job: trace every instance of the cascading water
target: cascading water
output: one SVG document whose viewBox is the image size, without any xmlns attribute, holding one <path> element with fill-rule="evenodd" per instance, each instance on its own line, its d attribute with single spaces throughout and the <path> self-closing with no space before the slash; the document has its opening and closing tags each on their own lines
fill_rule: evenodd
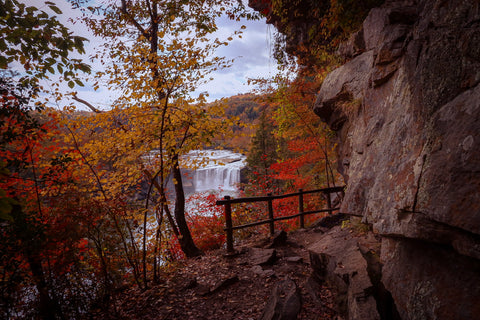
<svg viewBox="0 0 480 320">
<path fill-rule="evenodd" d="M 221 195 L 235 195 L 241 176 L 241 169 L 246 166 L 246 156 L 227 150 L 195 150 L 182 157 L 181 161 L 182 181 L 187 198 L 185 203 L 187 212 L 192 215 L 211 215 L 207 210 L 199 210 L 199 203 L 203 201 L 202 197 L 201 193 L 217 193 Z M 175 197 L 174 188 L 171 175 L 169 176 L 166 186 L 169 193 L 168 197 L 170 201 L 170 211 L 175 211 L 173 206 Z M 148 226 L 149 234 L 154 235 L 157 222 L 148 221 Z M 143 193 L 140 197 L 146 195 L 149 186 L 145 185 Z M 139 240 L 142 236 L 142 227 L 139 227 L 138 234 Z M 197 194 L 201 195 L 200 197 L 196 197 Z M 156 153 L 153 150 L 152 154 Z M 152 240 L 151 235 L 149 240 Z"/>
<path fill-rule="evenodd" d="M 240 173 L 242 168 L 245 167 L 245 156 L 243 155 L 226 150 L 208 150 L 206 151 L 193 151 L 186 155 L 186 162 L 193 161 L 200 161 L 203 159 L 202 164 L 192 172 L 192 176 L 193 192 L 220 191 L 218 190 L 229 191 L 236 191 L 238 183 L 240 182 Z"/>
</svg>

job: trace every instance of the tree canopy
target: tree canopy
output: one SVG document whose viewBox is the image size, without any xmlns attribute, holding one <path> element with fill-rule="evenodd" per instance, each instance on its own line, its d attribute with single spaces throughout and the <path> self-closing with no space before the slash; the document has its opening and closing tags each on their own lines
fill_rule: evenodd
<svg viewBox="0 0 480 320">
<path fill-rule="evenodd" d="M 4 36 L 0 37 L 0 69 L 6 69 L 16 63 L 23 67 L 22 79 L 35 85 L 39 80 L 57 72 L 63 76 L 65 80 L 69 81 L 70 86 L 74 85 L 73 81 L 80 83 L 75 74 L 77 71 L 90 72 L 90 66 L 79 59 L 73 59 L 68 56 L 75 52 L 84 53 L 84 43 L 87 39 L 73 34 L 53 16 L 41 9 L 21 3 L 17 0 L 1 0 L 0 5 L 0 33 Z M 45 1 L 45 6 L 58 15 L 63 13 L 52 1 Z"/>
</svg>

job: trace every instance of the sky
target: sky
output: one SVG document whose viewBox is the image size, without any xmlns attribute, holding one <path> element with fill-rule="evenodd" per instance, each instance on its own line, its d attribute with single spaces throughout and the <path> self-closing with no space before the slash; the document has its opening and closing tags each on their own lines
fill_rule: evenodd
<svg viewBox="0 0 480 320">
<path fill-rule="evenodd" d="M 235 38 L 228 46 L 220 48 L 217 52 L 219 56 L 224 56 L 228 59 L 234 59 L 234 63 L 230 68 L 217 71 L 211 74 L 214 80 L 198 88 L 194 95 L 204 91 L 209 93 L 208 101 L 213 101 L 220 98 L 232 96 L 237 94 L 250 92 L 254 87 L 247 84 L 248 78 L 264 78 L 273 77 L 277 72 L 277 64 L 270 54 L 274 28 L 266 24 L 265 20 L 255 21 L 244 21 L 236 22 L 226 18 L 218 21 L 219 35 L 229 35 L 235 30 L 239 30 L 242 25 L 246 26 L 241 38 Z M 91 40 L 86 45 L 86 56 L 72 55 L 76 58 L 81 57 L 88 61 L 88 55 L 95 54 L 95 49 L 101 44 L 102 40 L 93 36 L 86 26 L 79 21 L 80 11 L 73 9 L 67 0 L 49 0 L 62 10 L 63 14 L 58 16 L 59 21 L 69 28 L 75 34 Z M 77 86 L 72 90 L 77 91 L 77 96 L 88 101 L 100 109 L 107 109 L 117 94 L 101 87 L 95 92 L 90 84 L 86 82 L 84 87 Z M 51 12 L 45 4 L 45 0 L 19 0 L 25 4 L 35 6 L 49 13 Z M 97 62 L 90 62 L 94 71 L 101 70 L 102 66 Z M 61 88 L 66 92 L 71 91 L 65 83 Z M 86 109 L 82 105 L 77 103 L 77 108 Z"/>
</svg>

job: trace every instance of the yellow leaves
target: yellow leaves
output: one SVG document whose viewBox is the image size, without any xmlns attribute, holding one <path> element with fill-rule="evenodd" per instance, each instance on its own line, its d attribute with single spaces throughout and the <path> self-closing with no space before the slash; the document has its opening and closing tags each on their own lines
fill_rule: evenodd
<svg viewBox="0 0 480 320">
<path fill-rule="evenodd" d="M 123 93 L 115 102 L 112 109 L 104 113 L 76 119 L 76 134 L 82 151 L 98 173 L 104 186 L 111 196 L 139 183 L 142 173 L 142 166 L 148 165 L 157 170 L 160 161 L 159 156 L 147 157 L 151 150 L 161 150 L 168 155 L 172 150 L 181 155 L 195 148 L 212 145 L 210 141 L 213 134 L 227 134 L 229 122 L 222 121 L 223 111 L 221 105 L 205 106 L 205 95 L 200 95 L 198 100 L 191 99 L 188 94 L 196 89 L 199 84 L 207 81 L 209 72 L 228 66 L 229 62 L 214 55 L 216 49 L 234 40 L 237 32 L 226 39 L 212 39 L 210 33 L 218 28 L 211 17 L 220 16 L 223 6 L 216 6 L 220 1 L 190 2 L 184 8 L 182 2 L 178 2 L 178 7 L 158 11 L 156 18 L 146 14 L 143 7 L 131 6 L 132 15 L 140 26 L 158 26 L 158 42 L 153 44 L 145 32 L 136 32 L 138 27 L 123 15 L 112 15 L 99 18 L 98 23 L 89 24 L 100 35 L 106 39 L 104 50 L 97 55 L 106 68 L 106 72 L 99 72 L 93 86 L 95 90 L 100 89 L 100 82 Z M 86 173 L 84 178 L 90 185 L 95 185 L 94 176 Z M 210 11 L 205 16 L 206 6 Z M 105 26 L 115 26 L 111 30 Z M 164 161 L 170 160 L 166 155 Z"/>
</svg>

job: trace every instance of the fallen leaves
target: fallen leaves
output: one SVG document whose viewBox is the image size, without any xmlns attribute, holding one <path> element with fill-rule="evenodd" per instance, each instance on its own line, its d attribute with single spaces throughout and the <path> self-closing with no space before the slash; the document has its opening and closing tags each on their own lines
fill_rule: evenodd
<svg viewBox="0 0 480 320">
<path fill-rule="evenodd" d="M 116 304 L 124 319 L 184 319 L 195 320 L 218 319 L 234 319 L 238 320 L 259 319 L 276 283 L 285 277 L 289 277 L 297 283 L 302 294 L 303 306 L 298 319 L 332 319 L 337 315 L 333 308 L 334 302 L 334 297 L 330 290 L 320 285 L 316 287 L 314 297 L 306 284 L 311 278 L 311 270 L 307 260 L 308 253 L 302 248 L 281 247 L 277 249 L 280 257 L 276 262 L 260 273 L 254 271 L 257 269 L 249 259 L 248 250 L 234 258 L 222 257 L 222 251 L 209 252 L 206 256 L 195 259 L 186 260 L 183 264 L 166 277 L 165 282 L 143 293 L 138 290 L 125 292 Z"/>
</svg>

